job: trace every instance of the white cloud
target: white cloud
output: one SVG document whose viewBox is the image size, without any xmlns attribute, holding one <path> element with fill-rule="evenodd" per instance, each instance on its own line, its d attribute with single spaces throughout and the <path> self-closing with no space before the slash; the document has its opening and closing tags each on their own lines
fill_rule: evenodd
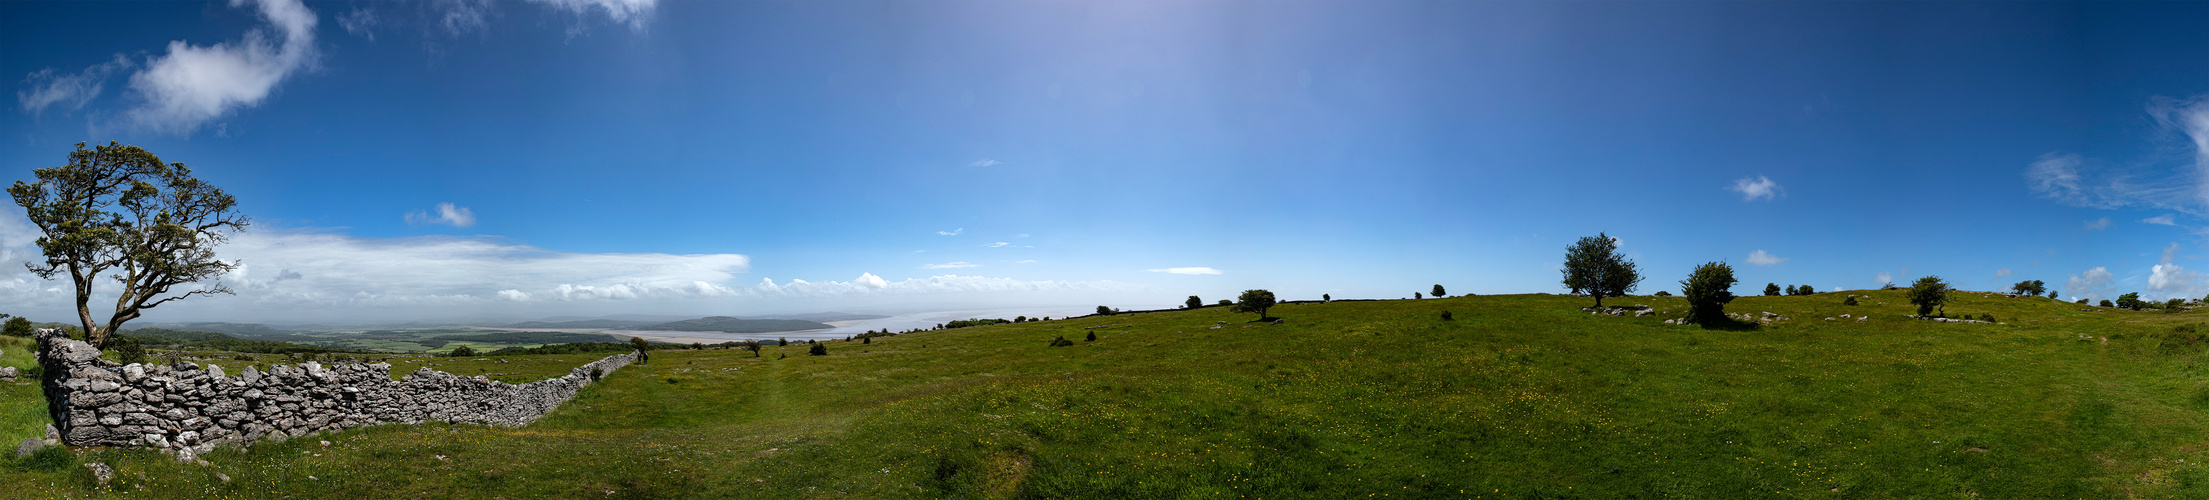
<svg viewBox="0 0 2209 500">
<path fill-rule="evenodd" d="M 764 277 L 758 285 L 738 289 L 745 295 L 764 298 L 783 297 L 838 297 L 888 295 L 910 295 L 948 293 L 1051 292 L 1078 291 L 1129 291 L 1143 288 L 1138 286 L 1107 281 L 1087 282 L 1047 281 L 1022 281 L 1005 278 L 947 275 L 891 281 L 883 280 L 870 274 L 863 274 L 861 278 L 850 282 L 811 282 L 797 279 L 782 285 Z"/>
<path fill-rule="evenodd" d="M 954 262 L 938 264 L 928 264 L 921 267 L 924 269 L 954 269 L 979 267 L 979 264 L 974 264 L 967 262 L 961 261 L 959 262 Z"/>
<path fill-rule="evenodd" d="M 1034 263 L 1038 261 L 1031 259 L 1028 260 L 1022 260 L 1014 262 L 1023 264 L 1028 263 Z"/>
<path fill-rule="evenodd" d="M 274 40 L 267 29 L 253 29 L 240 41 L 200 47 L 181 41 L 170 41 L 167 54 L 151 59 L 143 70 L 131 76 L 131 86 L 145 101 L 127 114 L 136 126 L 183 135 L 235 109 L 254 106 L 266 99 L 279 83 L 314 64 L 318 54 L 315 44 L 316 15 L 297 0 L 258 0 L 253 2 L 281 40 Z M 246 0 L 231 0 L 232 7 L 243 6 Z"/>
<path fill-rule="evenodd" d="M 444 224 L 462 228 L 474 226 L 476 218 L 471 209 L 464 207 L 457 207 L 451 203 L 439 203 L 436 208 L 438 212 L 434 215 L 424 211 L 414 211 L 405 215 L 405 221 L 411 225 L 430 224 Z"/>
<path fill-rule="evenodd" d="M 1160 272 L 1173 274 L 1194 275 L 1216 275 L 1223 274 L 1224 271 L 1208 267 L 1175 267 L 1177 268 L 1153 269 L 1145 270 L 1148 272 Z"/>
<path fill-rule="evenodd" d="M 380 24 L 380 20 L 375 11 L 364 8 L 357 8 L 348 13 L 337 17 L 338 24 L 348 33 L 363 37 L 372 42 L 376 39 L 373 28 Z"/>
<path fill-rule="evenodd" d="M 634 30 L 642 30 L 647 19 L 656 6 L 656 0 L 529 0 L 536 3 L 551 5 L 581 16 L 593 11 L 604 12 L 613 22 L 629 24 Z"/>
<path fill-rule="evenodd" d="M 2087 221 L 2083 227 L 2089 230 L 2100 230 L 2105 229 L 2110 225 L 2111 221 L 2108 217 L 2104 217 L 2096 220 Z"/>
<path fill-rule="evenodd" d="M 974 167 L 987 167 L 1002 164 L 1003 162 L 990 159 L 984 159 L 970 163 L 969 166 Z"/>
<path fill-rule="evenodd" d="M 2009 276 L 2013 274 L 2013 270 L 2006 268 L 2001 268 L 1996 270 L 1995 275 L 1997 278 Z"/>
<path fill-rule="evenodd" d="M 2196 96 L 2192 98 L 2181 100 L 2158 96 L 2150 100 L 2148 110 L 2164 127 L 2176 129 L 2184 134 L 2194 146 L 2195 159 L 2191 178 L 2193 182 L 2190 202 L 2199 203 L 2209 202 L 2209 182 L 2204 182 L 2209 176 L 2209 96 Z"/>
<path fill-rule="evenodd" d="M 2139 222 L 2150 224 L 2167 225 L 2175 225 L 2175 216 L 2168 214 L 2160 216 L 2143 219 Z"/>
<path fill-rule="evenodd" d="M 1744 197 L 1744 201 L 1752 201 L 1762 198 L 1768 201 L 1773 199 L 1784 190 L 1775 182 L 1764 176 L 1759 175 L 1753 179 L 1747 178 L 1737 179 L 1734 184 L 1729 190 L 1741 193 Z"/>
<path fill-rule="evenodd" d="M 889 284 L 881 278 L 870 273 L 864 273 L 854 280 L 854 284 L 867 288 L 880 290 L 888 288 Z"/>
<path fill-rule="evenodd" d="M 984 247 L 993 248 L 998 248 L 1010 246 L 1011 244 L 1007 242 L 995 242 L 988 244 L 984 245 Z"/>
<path fill-rule="evenodd" d="M 1883 285 L 1892 284 L 1894 280 L 1890 273 L 1884 271 L 1876 273 L 1874 281 L 1876 284 Z"/>
<path fill-rule="evenodd" d="M 2163 292 L 2165 296 L 2193 297 L 2200 296 L 2205 290 L 2209 290 L 2209 283 L 2205 283 L 2204 276 L 2200 273 L 2188 270 L 2174 263 L 2174 257 L 2180 246 L 2174 242 L 2164 249 L 2160 263 L 2152 267 L 2146 288 L 2150 291 Z"/>
<path fill-rule="evenodd" d="M 524 292 L 512 289 L 498 291 L 496 295 L 501 299 L 513 301 L 526 301 L 530 300 L 530 295 Z"/>
<path fill-rule="evenodd" d="M 2107 297 L 2110 290 L 2115 281 L 2115 276 L 2105 267 L 2097 267 L 2086 270 L 2081 274 L 2070 276 L 2066 281 L 2064 294 L 2071 296 L 2098 300 Z"/>
<path fill-rule="evenodd" d="M 60 106 L 69 111 L 80 109 L 101 93 L 110 74 L 132 67 L 134 62 L 118 53 L 111 61 L 91 66 L 75 74 L 59 74 L 50 67 L 28 74 L 23 83 L 25 89 L 18 92 L 19 104 L 25 112 L 38 115 L 51 106 Z"/>
<path fill-rule="evenodd" d="M 963 231 L 963 227 L 949 231 L 938 231 L 937 234 L 945 236 L 955 236 L 960 235 Z"/>
<path fill-rule="evenodd" d="M 1780 264 L 1789 259 L 1773 255 L 1763 250 L 1759 249 L 1750 253 L 1746 261 L 1750 264 L 1760 266 L 1771 266 Z"/>
</svg>

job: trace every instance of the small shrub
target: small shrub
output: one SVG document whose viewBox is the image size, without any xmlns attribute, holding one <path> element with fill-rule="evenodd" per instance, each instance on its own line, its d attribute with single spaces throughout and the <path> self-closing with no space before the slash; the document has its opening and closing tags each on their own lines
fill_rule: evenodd
<svg viewBox="0 0 2209 500">
<path fill-rule="evenodd" d="M 1430 295 L 1437 298 L 1442 298 L 1447 296 L 1445 287 L 1439 284 L 1435 284 L 1432 289 Z"/>
<path fill-rule="evenodd" d="M 25 337 L 31 337 L 35 332 L 32 322 L 26 318 L 18 317 L 6 319 L 4 328 L 0 328 L 6 336 Z"/>
<path fill-rule="evenodd" d="M 1113 310 L 1106 306 L 1101 305 L 1096 307 L 1096 315 L 1113 315 Z"/>
<path fill-rule="evenodd" d="M 1423 298 L 1421 294 L 1422 293 L 1416 292 L 1415 291 L 1413 299 L 1418 300 Z"/>
<path fill-rule="evenodd" d="M 1053 347 L 1061 347 L 1074 345 L 1074 342 L 1064 338 L 1063 336 L 1059 336 L 1048 344 Z"/>
<path fill-rule="evenodd" d="M 1453 316 L 1451 312 L 1446 310 L 1440 313 L 1440 320 L 1448 321 L 1453 320 Z"/>
<path fill-rule="evenodd" d="M 1657 291 L 1654 295 L 1658 297 L 1669 297 L 1673 295 L 1668 291 Z"/>
<path fill-rule="evenodd" d="M 871 339 L 874 337 L 866 337 L 862 338 L 862 344 L 871 344 Z"/>
<path fill-rule="evenodd" d="M 1202 307 L 1203 303 L 1199 296 L 1193 295 L 1188 296 L 1184 304 L 1184 308 L 1190 309 L 1194 309 Z"/>
<path fill-rule="evenodd" d="M 811 347 L 808 351 L 808 354 L 814 356 L 824 356 L 828 354 L 828 352 L 825 344 L 813 343 Z"/>
<path fill-rule="evenodd" d="M 146 359 L 146 353 L 139 341 L 135 337 L 118 335 L 113 337 L 108 347 L 116 353 L 118 361 L 123 364 L 144 363 Z"/>
<path fill-rule="evenodd" d="M 1086 336 L 1085 341 L 1095 341 L 1097 338 L 1094 332 L 1089 332 Z"/>
<path fill-rule="evenodd" d="M 1859 304 L 1855 296 L 1852 295 L 1844 299 L 1843 304 L 1845 305 L 1854 306 Z"/>
<path fill-rule="evenodd" d="M 2099 302 L 2099 307 L 2114 307 L 2113 303 L 2109 299 L 2104 299 Z"/>
<path fill-rule="evenodd" d="M 1812 295 L 1817 293 L 1812 286 L 1808 285 L 1799 285 L 1798 290 L 1800 295 Z"/>
<path fill-rule="evenodd" d="M 1331 301 L 1331 294 L 1323 294 L 1323 302 L 1327 302 Z M 1225 301 L 1221 302 L 1225 303 Z"/>
<path fill-rule="evenodd" d="M 1220 306 L 1228 306 L 1232 305 L 1232 301 L 1227 299 L 1218 300 L 1216 304 Z"/>
<path fill-rule="evenodd" d="M 456 348 L 449 353 L 448 356 L 453 357 L 468 357 L 475 356 L 477 352 L 468 346 L 463 345 Z"/>
<path fill-rule="evenodd" d="M 1763 292 L 1763 296 L 1778 296 L 1782 295 L 1782 291 L 1781 287 L 1773 283 L 1768 283 Z"/>
</svg>

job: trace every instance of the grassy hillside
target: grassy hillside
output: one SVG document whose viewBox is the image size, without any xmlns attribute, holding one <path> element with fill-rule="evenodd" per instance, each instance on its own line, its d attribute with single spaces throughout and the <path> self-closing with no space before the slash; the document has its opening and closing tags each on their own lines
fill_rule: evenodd
<svg viewBox="0 0 2209 500">
<path fill-rule="evenodd" d="M 570 497 L 1115 498 L 1561 497 L 1566 498 L 2192 497 L 2209 495 L 2209 377 L 2209 324 L 2188 333 L 2175 327 L 2209 323 L 2209 310 L 2179 313 L 2116 311 L 2039 299 L 1961 293 L 1949 314 L 1991 314 L 2005 326 L 1912 321 L 1899 291 L 1878 291 L 1855 306 L 1842 305 L 1843 294 L 1740 298 L 1729 311 L 1779 313 L 1793 320 L 1754 329 L 1719 331 L 1661 324 L 1665 315 L 1614 317 L 1581 313 L 1588 299 L 1541 295 L 1285 305 L 1271 311 L 1283 324 L 1257 323 L 1221 308 L 996 325 L 829 344 L 830 356 L 805 356 L 805 344 L 768 348 L 762 359 L 737 350 L 654 351 L 652 363 L 624 369 L 530 427 L 388 426 L 213 453 L 204 468 L 136 450 L 79 450 L 73 461 L 104 461 L 121 471 L 119 481 L 95 489 L 81 466 L 0 461 L 0 480 L 26 496 Z M 0 438 L 19 439 L 43 418 L 35 385 L 0 386 Z M 462 375 L 557 364 L 527 357 L 421 360 Z M 1679 299 L 1636 297 L 1606 301 L 1681 311 Z M 0 362 L 27 366 L 17 347 L 0 344 Z M 1048 347 L 1059 335 L 1076 341 L 1072 347 Z"/>
</svg>

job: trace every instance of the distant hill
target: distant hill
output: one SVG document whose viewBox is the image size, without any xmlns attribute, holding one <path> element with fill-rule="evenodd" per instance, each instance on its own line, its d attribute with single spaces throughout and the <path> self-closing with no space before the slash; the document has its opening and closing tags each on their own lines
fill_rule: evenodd
<svg viewBox="0 0 2209 500">
<path fill-rule="evenodd" d="M 497 332 L 473 335 L 446 335 L 436 337 L 432 340 L 494 343 L 507 344 L 551 344 L 585 342 L 615 342 L 619 340 L 609 335 L 603 334 L 571 333 L 565 332 Z"/>
<path fill-rule="evenodd" d="M 275 329 L 262 324 L 214 322 L 189 322 L 187 323 L 160 323 L 126 324 L 128 326 L 138 326 L 183 331 L 223 333 L 243 339 L 283 341 L 295 341 L 307 338 L 293 335 L 291 331 Z"/>
<path fill-rule="evenodd" d="M 877 319 L 889 317 L 884 315 L 861 314 L 834 312 L 821 312 L 804 314 L 759 316 L 760 319 L 777 319 L 825 322 Z"/>
<path fill-rule="evenodd" d="M 812 321 L 783 319 L 745 319 L 723 316 L 712 316 L 703 318 L 647 325 L 635 327 L 640 330 L 687 331 L 738 333 L 769 333 L 833 328 L 834 326 Z"/>
<path fill-rule="evenodd" d="M 507 325 L 502 328 L 547 329 L 605 329 L 638 327 L 658 323 L 653 321 L 618 320 L 614 319 L 592 319 L 588 320 L 564 321 L 558 322 L 533 321 Z"/>
</svg>

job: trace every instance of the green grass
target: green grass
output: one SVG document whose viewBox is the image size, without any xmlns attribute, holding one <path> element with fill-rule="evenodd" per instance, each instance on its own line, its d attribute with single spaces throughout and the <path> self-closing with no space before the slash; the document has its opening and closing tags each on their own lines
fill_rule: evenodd
<svg viewBox="0 0 2209 500">
<path fill-rule="evenodd" d="M 1256 323 L 1220 308 L 977 327 L 829 344 L 831 356 L 805 356 L 805 344 L 767 348 L 762 359 L 740 350 L 654 351 L 651 363 L 623 369 L 529 427 L 382 426 L 210 454 L 211 467 L 180 465 L 143 450 L 78 450 L 75 461 L 104 461 L 121 471 L 117 482 L 95 489 L 80 466 L 51 471 L 0 461 L 0 480 L 25 496 L 276 497 L 565 497 L 1122 498 L 1561 497 L 1570 498 L 2199 497 L 2209 488 L 2209 356 L 2200 337 L 2173 333 L 2173 326 L 2209 323 L 2209 310 L 2174 314 L 2107 310 L 2041 299 L 1959 294 L 1948 314 L 1991 314 L 2008 325 L 1945 324 L 1912 320 L 1900 291 L 1876 291 L 1858 307 L 1841 305 L 1843 293 L 1739 299 L 1729 311 L 1781 313 L 1792 321 L 1738 332 L 1662 325 L 1661 318 L 1594 316 L 1578 311 L 1588 299 L 1541 295 L 1288 305 L 1270 311 L 1285 324 Z M 464 375 L 506 371 L 515 381 L 559 374 L 595 355 L 393 359 L 397 373 L 427 364 Z M 0 386 L 0 439 L 18 440 L 44 423 L 35 385 Z M 1678 298 L 1633 297 L 1606 301 L 1682 311 Z M 1053 349 L 1051 338 L 1081 339 L 1091 331 L 1099 340 Z M 1873 315 L 1869 322 L 1822 320 L 1845 313 Z M 26 366 L 16 346 L 0 362 Z"/>
</svg>

